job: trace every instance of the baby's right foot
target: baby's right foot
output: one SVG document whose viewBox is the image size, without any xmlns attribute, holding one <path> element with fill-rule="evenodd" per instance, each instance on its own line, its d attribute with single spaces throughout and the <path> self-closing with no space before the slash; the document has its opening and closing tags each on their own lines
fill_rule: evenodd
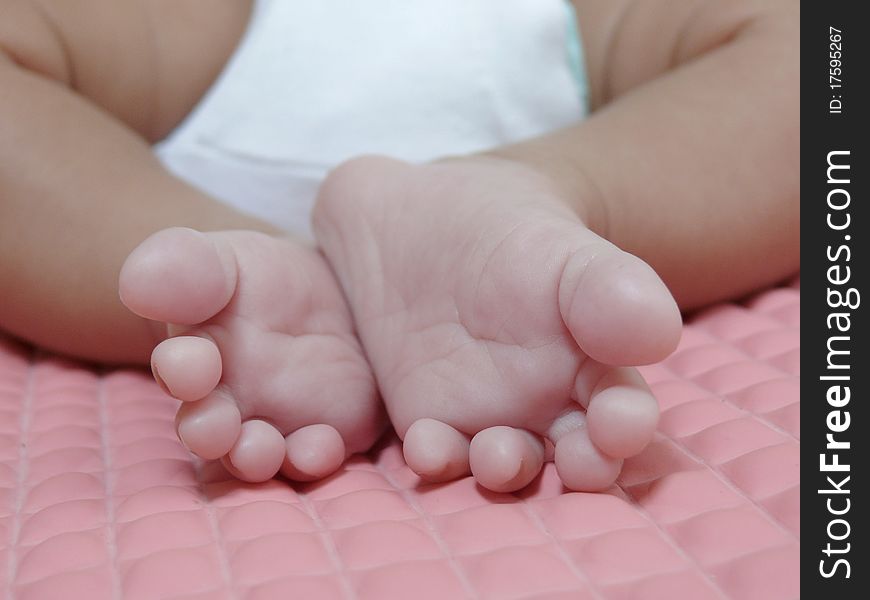
<svg viewBox="0 0 870 600">
<path fill-rule="evenodd" d="M 544 437 L 554 443 L 556 467 L 565 485 L 576 490 L 601 490 L 613 484 L 624 459 L 640 452 L 652 437 L 658 418 L 658 405 L 633 365 L 661 360 L 675 348 L 681 332 L 679 312 L 667 289 L 649 266 L 595 235 L 571 212 L 551 185 L 537 173 L 505 161 L 455 161 L 416 167 L 387 159 L 368 157 L 349 162 L 332 173 L 322 188 L 313 219 L 318 240 L 341 280 L 392 422 L 403 441 L 407 464 L 425 479 L 437 481 L 472 473 L 482 485 L 496 491 L 518 490 L 536 477 L 544 458 Z"/>
<path fill-rule="evenodd" d="M 250 231 L 233 231 L 205 234 L 181 227 L 156 232 L 129 255 L 120 274 L 120 291 L 123 304 L 142 317 L 167 323 L 168 339 L 156 347 L 152 355 L 152 370 L 163 389 L 183 402 L 176 419 L 179 437 L 192 452 L 206 459 L 220 459 L 233 474 L 247 481 L 265 481 L 280 471 L 291 479 L 306 481 L 321 478 L 337 470 L 349 454 L 367 450 L 381 433 L 386 422 L 372 375 L 354 333 L 350 313 L 330 269 L 319 252 L 303 244 Z"/>
</svg>

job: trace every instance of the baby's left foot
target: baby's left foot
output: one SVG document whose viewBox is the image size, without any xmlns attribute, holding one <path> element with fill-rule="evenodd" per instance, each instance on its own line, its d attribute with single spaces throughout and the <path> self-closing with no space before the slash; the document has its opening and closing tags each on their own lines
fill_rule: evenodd
<svg viewBox="0 0 870 600">
<path fill-rule="evenodd" d="M 381 433 L 385 420 L 371 372 L 354 333 L 351 317 L 337 282 L 320 252 L 305 244 L 252 231 L 199 232 L 181 227 L 159 231 L 140 244 L 127 259 L 120 276 L 121 299 L 135 314 L 166 323 L 169 338 L 154 349 L 152 367 L 156 379 L 168 393 L 183 401 L 177 417 L 178 435 L 191 451 L 205 459 L 221 459 L 231 472 L 246 481 L 264 481 L 280 470 L 293 480 L 318 480 L 338 469 L 348 454 L 367 450 Z"/>
<path fill-rule="evenodd" d="M 681 331 L 679 310 L 666 288 L 649 266 L 594 234 L 571 212 L 541 175 L 504 161 L 459 161 L 416 167 L 388 159 L 371 157 L 354 160 L 335 170 L 323 185 L 313 219 L 318 240 L 342 283 L 393 424 L 404 441 L 404 455 L 410 467 L 425 479 L 439 482 L 472 472 L 480 484 L 495 491 L 513 491 L 526 485 L 538 474 L 544 459 L 544 437 L 555 445 L 555 464 L 564 484 L 575 490 L 601 490 L 614 483 L 624 459 L 641 451 L 652 437 L 658 418 L 658 405 L 640 375 L 628 366 L 661 360 L 675 348 Z"/>
</svg>

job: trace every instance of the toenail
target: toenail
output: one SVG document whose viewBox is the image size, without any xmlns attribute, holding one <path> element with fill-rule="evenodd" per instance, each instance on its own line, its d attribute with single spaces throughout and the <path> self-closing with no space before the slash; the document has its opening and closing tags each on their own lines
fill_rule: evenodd
<svg viewBox="0 0 870 600">
<path fill-rule="evenodd" d="M 160 377 L 159 371 L 156 365 L 152 363 L 151 367 L 153 376 L 155 380 L 158 385 L 167 395 L 172 396 L 172 392 L 171 391 L 161 376 Z"/>
</svg>

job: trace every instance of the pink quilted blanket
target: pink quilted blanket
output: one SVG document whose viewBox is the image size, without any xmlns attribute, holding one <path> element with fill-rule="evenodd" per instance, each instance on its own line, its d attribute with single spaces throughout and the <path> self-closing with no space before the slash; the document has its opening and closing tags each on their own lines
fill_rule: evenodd
<svg viewBox="0 0 870 600">
<path fill-rule="evenodd" d="M 391 437 L 326 481 L 302 486 L 276 480 L 259 486 L 232 481 L 218 466 L 193 460 L 174 437 L 173 418 L 176 406 L 143 372 L 126 370 L 99 372 L 0 339 L 0 597 L 23 600 L 178 599 L 505 599 L 785 599 L 799 596 L 799 292 L 796 285 L 762 293 L 745 303 L 718 305 L 689 320 L 679 350 L 663 363 L 643 369 L 664 411 L 657 440 L 640 456 L 628 461 L 617 487 L 604 494 L 567 493 L 550 465 L 528 490 L 513 495 L 488 493 L 467 479 L 444 485 L 424 485 L 404 466 L 398 441 Z"/>
</svg>

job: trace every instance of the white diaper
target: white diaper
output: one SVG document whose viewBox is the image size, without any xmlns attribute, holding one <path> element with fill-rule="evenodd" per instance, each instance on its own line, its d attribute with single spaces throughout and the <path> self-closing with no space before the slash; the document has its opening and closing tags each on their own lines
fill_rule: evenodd
<svg viewBox="0 0 870 600">
<path fill-rule="evenodd" d="M 293 232 L 310 236 L 310 213 L 318 185 L 329 169 L 352 156 L 374 152 L 416 162 L 481 150 L 527 138 L 576 122 L 585 115 L 585 83 L 577 74 L 578 60 L 573 15 L 564 0 L 259 0 L 241 44 L 215 84 L 185 121 L 154 150 L 173 173 L 222 201 Z"/>
</svg>

